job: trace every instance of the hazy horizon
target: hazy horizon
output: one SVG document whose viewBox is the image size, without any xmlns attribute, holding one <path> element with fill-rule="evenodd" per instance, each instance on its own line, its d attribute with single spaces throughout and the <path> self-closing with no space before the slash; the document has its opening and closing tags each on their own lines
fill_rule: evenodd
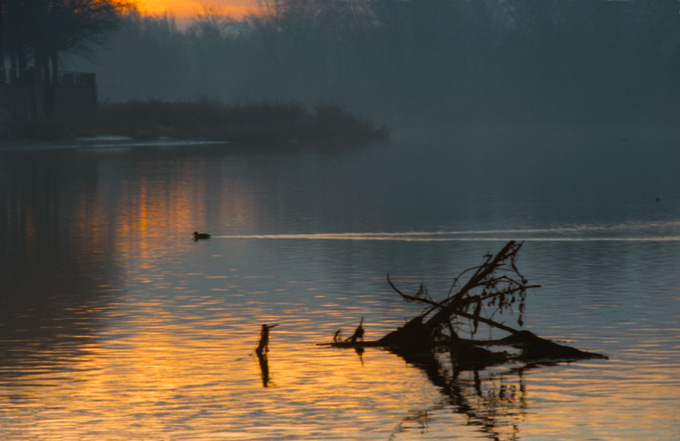
<svg viewBox="0 0 680 441">
<path fill-rule="evenodd" d="M 627 2 L 550 0 L 538 3 L 516 0 L 429 2 L 284 0 L 270 13 L 236 20 L 210 8 L 182 26 L 169 16 L 130 16 L 94 59 L 72 58 L 67 68 L 97 72 L 100 99 L 105 102 L 135 99 L 186 100 L 207 98 L 228 103 L 241 103 L 262 100 L 296 100 L 309 105 L 332 101 L 382 121 L 395 117 L 426 121 L 432 119 L 558 121 L 674 121 L 680 114 L 680 14 L 677 0 L 632 0 Z"/>
</svg>

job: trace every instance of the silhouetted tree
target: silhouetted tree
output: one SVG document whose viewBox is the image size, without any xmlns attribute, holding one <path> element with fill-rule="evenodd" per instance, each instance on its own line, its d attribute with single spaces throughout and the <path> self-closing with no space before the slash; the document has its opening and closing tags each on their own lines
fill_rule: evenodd
<svg viewBox="0 0 680 441">
<path fill-rule="evenodd" d="M 92 54 L 95 48 L 103 44 L 105 35 L 119 26 L 122 11 L 132 6 L 122 0 L 5 0 L 3 14 L 6 24 L 4 37 L 9 43 L 10 64 L 16 76 L 21 69 L 28 67 L 30 60 L 34 63 L 33 81 L 42 81 L 46 85 L 44 114 L 49 117 L 54 110 L 56 87 L 58 81 L 60 55 L 67 53 Z"/>
<path fill-rule="evenodd" d="M 4 69 L 4 48 L 3 50 L 4 44 L 3 21 L 3 4 L 2 0 L 0 0 L 0 70 Z"/>
<path fill-rule="evenodd" d="M 8 47 L 7 52 L 12 67 L 16 69 L 27 68 L 30 59 L 38 72 L 46 82 L 54 82 L 59 68 L 59 56 L 65 53 L 90 53 L 104 42 L 105 35 L 119 26 L 122 11 L 132 7 L 128 3 L 118 0 L 4 0 L 3 5 L 4 37 Z"/>
</svg>

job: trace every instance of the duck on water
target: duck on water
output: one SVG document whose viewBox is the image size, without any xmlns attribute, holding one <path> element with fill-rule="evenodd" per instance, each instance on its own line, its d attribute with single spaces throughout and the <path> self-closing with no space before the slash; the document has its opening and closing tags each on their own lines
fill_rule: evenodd
<svg viewBox="0 0 680 441">
<path fill-rule="evenodd" d="M 206 233 L 200 233 L 196 231 L 194 231 L 192 235 L 195 242 L 196 241 L 203 239 L 208 239 L 212 236 L 210 234 Z"/>
</svg>

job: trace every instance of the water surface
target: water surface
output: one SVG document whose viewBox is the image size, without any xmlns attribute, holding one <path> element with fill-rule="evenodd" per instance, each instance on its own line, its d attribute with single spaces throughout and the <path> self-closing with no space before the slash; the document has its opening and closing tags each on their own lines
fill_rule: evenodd
<svg viewBox="0 0 680 441">
<path fill-rule="evenodd" d="M 94 141 L 46 148 L 0 148 L 0 429 L 6 439 L 241 439 L 245 440 L 608 439 L 672 440 L 680 433 L 680 269 L 680 136 L 661 129 L 565 127 L 476 127 L 460 128 L 420 127 L 400 130 L 389 144 L 289 145 L 249 148 L 232 145 L 94 145 Z M 529 294 L 525 326 L 537 333 L 611 358 L 535 368 L 519 364 L 460 374 L 445 391 L 422 370 L 387 352 L 368 348 L 363 354 L 315 346 L 343 327 L 347 335 L 363 316 L 368 338 L 378 338 L 420 311 L 416 305 L 404 304 L 385 283 L 386 272 L 403 290 L 414 292 L 422 281 L 434 296 L 446 294 L 453 277 L 511 239 L 525 241 L 518 264 L 529 281 L 543 286 Z M 266 366 L 254 355 L 262 323 L 274 324 Z M 214 234 L 210 241 L 192 241 L 194 229 Z"/>
</svg>

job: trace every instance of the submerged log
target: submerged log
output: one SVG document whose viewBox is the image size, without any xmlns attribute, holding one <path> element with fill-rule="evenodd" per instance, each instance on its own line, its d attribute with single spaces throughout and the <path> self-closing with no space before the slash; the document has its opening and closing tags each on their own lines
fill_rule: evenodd
<svg viewBox="0 0 680 441">
<path fill-rule="evenodd" d="M 373 340 L 375 341 L 364 341 L 360 342 L 344 341 L 339 341 L 320 343 L 315 344 L 318 346 L 328 346 L 338 348 L 376 348 L 374 347 L 383 348 L 389 347 L 381 343 L 383 342 Z"/>
<path fill-rule="evenodd" d="M 499 340 L 499 344 L 506 344 L 513 347 L 521 349 L 521 353 L 513 359 L 528 362 L 553 361 L 566 361 L 592 359 L 608 359 L 608 357 L 602 354 L 580 350 L 569 346 L 559 344 L 547 339 L 542 338 L 527 330 L 524 330 Z"/>
</svg>

